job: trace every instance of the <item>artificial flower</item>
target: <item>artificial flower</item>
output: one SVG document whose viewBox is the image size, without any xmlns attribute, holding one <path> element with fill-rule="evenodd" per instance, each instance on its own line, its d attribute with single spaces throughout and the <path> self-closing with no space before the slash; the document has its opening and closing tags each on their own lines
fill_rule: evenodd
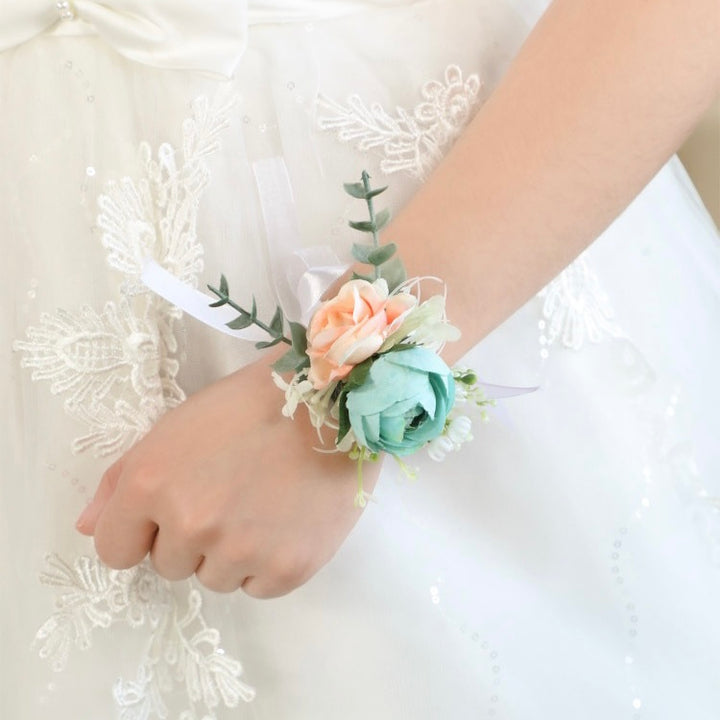
<svg viewBox="0 0 720 720">
<path fill-rule="evenodd" d="M 379 279 L 373 282 L 357 279 L 346 282 L 335 297 L 323 303 L 314 314 L 307 332 L 307 355 L 310 359 L 308 378 L 316 390 L 326 388 L 332 381 L 346 378 L 355 366 L 370 357 L 380 349 L 386 338 L 398 328 L 406 315 L 417 303 L 416 297 L 405 292 L 389 295 L 386 280 Z"/>
<path fill-rule="evenodd" d="M 386 452 L 397 457 L 411 454 L 444 431 L 447 417 L 454 404 L 455 383 L 452 372 L 436 353 L 418 346 L 392 351 L 373 360 L 364 383 L 348 391 L 343 399 L 351 428 L 359 446 L 368 448 L 372 452 Z"/>
</svg>

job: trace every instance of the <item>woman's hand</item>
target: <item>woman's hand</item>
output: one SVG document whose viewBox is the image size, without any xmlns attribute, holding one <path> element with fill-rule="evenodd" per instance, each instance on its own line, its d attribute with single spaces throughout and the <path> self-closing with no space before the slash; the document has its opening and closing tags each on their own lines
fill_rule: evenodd
<svg viewBox="0 0 720 720">
<path fill-rule="evenodd" d="M 284 396 L 273 384 L 266 359 L 240 370 L 201 391 L 163 417 L 152 431 L 105 473 L 94 498 L 78 520 L 78 531 L 94 536 L 97 553 L 107 565 L 121 570 L 140 563 L 148 553 L 158 573 L 169 580 L 179 580 L 195 574 L 210 589 L 228 593 L 240 587 L 251 596 L 267 598 L 282 595 L 301 585 L 331 559 L 362 513 L 354 506 L 356 466 L 343 454 L 323 454 L 312 449 L 321 443 L 302 408 L 293 423 L 280 414 Z M 379 469 L 366 463 L 364 471 L 366 489 L 372 491 Z"/>
</svg>

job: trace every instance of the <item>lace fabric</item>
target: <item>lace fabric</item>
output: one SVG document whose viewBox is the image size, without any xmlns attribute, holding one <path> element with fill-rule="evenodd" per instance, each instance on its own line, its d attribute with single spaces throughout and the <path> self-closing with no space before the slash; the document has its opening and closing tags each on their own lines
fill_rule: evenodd
<svg viewBox="0 0 720 720">
<path fill-rule="evenodd" d="M 152 258 L 183 282 L 196 287 L 202 267 L 202 249 L 197 238 L 197 212 L 209 178 L 205 158 L 219 148 L 218 134 L 227 126 L 228 107 L 212 108 L 205 97 L 194 102 L 193 115 L 183 125 L 182 157 L 168 143 L 160 146 L 156 160 L 147 142 L 140 147 L 143 175 L 137 183 L 130 178 L 110 183 L 99 199 L 99 224 L 109 266 L 122 276 L 120 303 L 108 301 L 100 314 L 88 305 L 75 314 L 63 310 L 41 316 L 41 326 L 27 329 L 28 340 L 14 343 L 34 381 L 49 381 L 52 394 L 64 396 L 65 412 L 87 426 L 87 434 L 73 441 L 73 452 L 93 451 L 96 456 L 118 455 L 139 440 L 166 410 L 179 405 L 186 398 L 176 379 L 179 367 L 175 325 L 182 313 L 146 289 L 140 281 L 144 258 Z M 109 571 L 97 558 L 79 557 L 70 564 L 53 554 L 40 580 L 58 591 L 57 610 L 39 629 L 36 638 L 41 654 L 59 673 L 65 669 L 71 649 L 90 651 L 93 631 L 120 623 L 146 628 L 148 637 L 134 679 L 116 681 L 113 692 L 121 720 L 139 720 L 168 717 L 165 697 L 182 684 L 188 702 L 181 720 L 214 720 L 218 704 L 230 708 L 254 698 L 254 690 L 240 680 L 241 664 L 221 649 L 219 632 L 208 626 L 202 614 L 202 597 L 187 581 L 184 610 L 176 587 L 158 577 L 147 563 L 126 572 Z"/>
</svg>

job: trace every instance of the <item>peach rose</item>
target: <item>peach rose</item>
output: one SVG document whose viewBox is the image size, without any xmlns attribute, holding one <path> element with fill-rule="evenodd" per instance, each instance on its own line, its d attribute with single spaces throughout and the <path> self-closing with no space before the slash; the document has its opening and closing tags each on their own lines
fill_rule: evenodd
<svg viewBox="0 0 720 720">
<path fill-rule="evenodd" d="M 350 373 L 354 366 L 368 358 L 379 350 L 386 338 L 399 327 L 406 315 L 418 302 L 411 294 L 401 293 L 389 297 L 386 280 L 380 279 L 371 283 L 364 280 L 351 280 L 342 286 L 336 297 L 323 303 L 313 316 L 307 332 L 308 346 L 307 351 L 311 364 L 308 376 L 315 389 L 323 389 L 333 381 L 344 378 Z"/>
</svg>

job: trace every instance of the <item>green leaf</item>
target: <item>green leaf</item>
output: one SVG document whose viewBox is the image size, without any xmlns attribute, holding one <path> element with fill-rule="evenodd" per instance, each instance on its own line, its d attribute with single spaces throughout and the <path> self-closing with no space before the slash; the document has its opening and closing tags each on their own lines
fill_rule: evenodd
<svg viewBox="0 0 720 720">
<path fill-rule="evenodd" d="M 376 231 L 379 231 L 387 225 L 391 218 L 391 213 L 389 209 L 385 209 L 378 212 L 375 218 Z"/>
<path fill-rule="evenodd" d="M 227 280 L 224 274 L 221 274 L 220 287 L 220 294 L 226 297 L 229 295 L 229 288 Z"/>
<path fill-rule="evenodd" d="M 348 409 L 347 411 L 346 399 L 347 393 L 343 390 L 338 403 L 338 435 L 336 440 L 336 444 L 339 444 L 345 437 L 351 428 Z"/>
<path fill-rule="evenodd" d="M 368 255 L 368 259 L 369 263 L 375 266 L 380 266 L 387 262 L 397 251 L 397 246 L 393 243 L 389 243 L 372 249 Z"/>
<path fill-rule="evenodd" d="M 379 276 L 385 279 L 391 292 L 404 283 L 407 279 L 407 274 L 404 266 L 399 256 L 395 256 L 387 262 L 379 267 Z"/>
<path fill-rule="evenodd" d="M 256 349 L 260 349 L 260 350 L 269 348 L 274 346 L 281 342 L 282 342 L 282 335 L 269 341 L 262 341 L 255 344 Z"/>
<path fill-rule="evenodd" d="M 381 187 L 381 188 L 366 190 L 363 183 L 344 183 L 344 189 L 346 193 L 355 198 L 364 200 L 371 199 L 381 194 L 387 190 L 388 186 Z"/>
<path fill-rule="evenodd" d="M 277 360 L 272 366 L 275 371 L 282 374 L 292 372 L 297 372 L 309 366 L 309 359 L 306 355 L 299 354 L 293 349 L 291 349 Z"/>
<path fill-rule="evenodd" d="M 270 324 L 270 328 L 276 336 L 283 336 L 284 321 L 284 317 L 282 309 L 278 306 L 276 310 L 275 314 Z"/>
<path fill-rule="evenodd" d="M 361 263 L 370 264 L 369 260 L 369 256 L 371 252 L 376 248 L 371 245 L 359 243 L 354 243 L 352 249 L 352 253 L 353 257 Z"/>
<path fill-rule="evenodd" d="M 362 280 L 373 283 L 372 282 L 376 279 L 371 276 L 363 275 L 356 272 L 353 272 L 352 277 L 351 279 L 356 280 Z"/>
<path fill-rule="evenodd" d="M 376 227 L 374 222 L 368 221 L 349 221 L 349 226 L 354 229 L 363 232 L 371 233 L 376 232 Z"/>
<path fill-rule="evenodd" d="M 255 296 L 253 294 L 252 301 L 252 307 L 250 315 L 251 319 L 253 323 L 257 320 L 257 305 Z"/>
<path fill-rule="evenodd" d="M 372 357 L 355 366 L 345 381 L 345 391 L 348 392 L 351 390 L 359 387 L 365 383 L 374 360 Z"/>
<path fill-rule="evenodd" d="M 249 327 L 253 324 L 253 320 L 251 316 L 246 313 L 243 313 L 234 320 L 226 324 L 230 329 L 237 330 L 241 330 Z"/>
<path fill-rule="evenodd" d="M 222 298 L 216 302 L 210 304 L 209 307 L 214 308 L 220 307 L 226 305 L 228 302 L 228 298 Z M 209 289 L 213 290 L 213 288 L 209 286 L 208 285 Z"/>
<path fill-rule="evenodd" d="M 391 348 L 388 353 L 400 352 L 419 347 L 417 345 L 410 343 L 398 343 Z"/>
<path fill-rule="evenodd" d="M 370 245 L 359 243 L 355 243 L 352 248 L 352 254 L 355 259 L 362 263 L 379 266 L 388 261 L 396 253 L 397 246 L 393 243 L 377 247 Z"/>
<path fill-rule="evenodd" d="M 307 331 L 305 327 L 299 323 L 294 322 L 290 322 L 290 327 L 292 343 L 292 351 L 301 356 L 305 356 L 307 348 Z"/>
<path fill-rule="evenodd" d="M 387 190 L 389 186 L 385 186 L 380 188 L 374 189 L 367 193 L 366 197 L 369 199 L 373 198 L 381 194 Z"/>
<path fill-rule="evenodd" d="M 367 194 L 364 185 L 361 183 L 344 183 L 344 189 L 346 193 L 353 197 L 357 199 L 361 199 L 365 200 L 367 198 Z"/>
</svg>

